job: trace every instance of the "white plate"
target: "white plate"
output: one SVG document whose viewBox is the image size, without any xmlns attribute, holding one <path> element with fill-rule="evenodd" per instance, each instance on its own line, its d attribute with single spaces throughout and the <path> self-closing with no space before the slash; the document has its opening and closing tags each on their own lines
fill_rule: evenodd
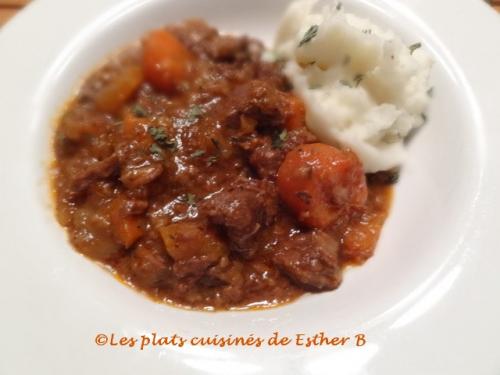
<svg viewBox="0 0 500 375">
<path fill-rule="evenodd" d="M 290 305 L 265 311 L 214 313 L 190 312 L 155 303 L 115 281 L 110 275 L 72 250 L 52 214 L 47 188 L 46 166 L 50 160 L 49 143 L 54 117 L 85 75 L 115 49 L 139 37 L 145 30 L 192 16 L 201 16 L 223 30 L 251 34 L 269 42 L 287 0 L 197 0 L 88 0 L 84 1 L 36 0 L 0 32 L 0 98 L 2 133 L 0 140 L 1 192 L 0 333 L 0 374 L 135 374 L 139 373 L 190 374 L 407 374 L 480 374 L 500 374 L 500 249 L 498 244 L 500 176 L 500 19 L 479 0 L 345 0 L 345 7 L 400 32 L 409 44 L 420 40 L 436 60 L 433 78 L 435 95 L 428 124 L 409 147 L 411 156 L 397 187 L 394 207 L 375 255 L 365 266 L 349 270 L 339 291 L 304 297 Z M 154 331 L 163 336 L 176 333 L 187 337 L 213 335 L 269 336 L 276 330 L 285 335 L 323 331 L 332 336 L 366 333 L 366 346 L 304 348 L 299 346 L 247 348 L 175 347 L 122 348 L 96 345 L 93 340 L 98 333 L 137 336 Z"/>
</svg>

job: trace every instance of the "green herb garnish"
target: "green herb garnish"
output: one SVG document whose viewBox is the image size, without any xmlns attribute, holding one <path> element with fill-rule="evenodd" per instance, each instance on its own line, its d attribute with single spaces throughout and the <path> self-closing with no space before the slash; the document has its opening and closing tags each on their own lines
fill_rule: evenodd
<svg viewBox="0 0 500 375">
<path fill-rule="evenodd" d="M 202 108 L 198 105 L 192 105 L 187 112 L 187 119 L 191 122 L 195 122 L 202 116 L 203 112 Z"/>
<path fill-rule="evenodd" d="M 195 204 L 197 199 L 196 195 L 191 193 L 186 193 L 180 198 L 182 202 L 186 203 L 191 206 Z"/>
<path fill-rule="evenodd" d="M 210 166 L 214 165 L 218 160 L 218 157 L 214 155 L 213 156 L 209 156 L 207 159 L 207 165 Z"/>
<path fill-rule="evenodd" d="M 345 80 L 340 80 L 339 83 L 350 88 L 352 88 L 352 87 L 351 83 Z"/>
<path fill-rule="evenodd" d="M 285 141 L 286 141 L 288 137 L 288 133 L 286 129 L 283 129 L 280 133 L 276 134 L 273 140 L 272 144 L 273 148 L 282 148 Z"/>
<path fill-rule="evenodd" d="M 149 148 L 151 154 L 156 157 L 162 157 L 162 150 L 160 146 L 158 144 L 154 143 Z"/>
<path fill-rule="evenodd" d="M 155 141 L 159 142 L 164 141 L 167 137 L 163 128 L 155 127 L 149 127 L 148 130 L 148 132 L 152 137 Z"/>
<path fill-rule="evenodd" d="M 168 139 L 164 129 L 159 127 L 149 127 L 148 129 L 148 133 L 152 136 L 153 140 L 161 147 L 167 149 L 171 151 L 175 151 L 178 147 L 177 142 L 175 139 Z"/>
<path fill-rule="evenodd" d="M 319 26 L 317 25 L 312 25 L 307 31 L 304 35 L 303 39 L 300 41 L 299 46 L 300 47 L 309 42 L 317 35 L 319 28 Z"/>
<path fill-rule="evenodd" d="M 339 2 L 336 7 L 336 10 L 339 11 L 341 10 L 343 6 L 342 2 Z"/>
<path fill-rule="evenodd" d="M 163 142 L 161 144 L 162 147 L 167 149 L 173 152 L 174 150 L 175 152 L 178 148 L 178 144 L 176 140 L 175 139 L 171 139 Z"/>
<path fill-rule="evenodd" d="M 434 88 L 432 87 L 427 90 L 427 94 L 429 97 L 433 97 L 434 93 Z"/>
<path fill-rule="evenodd" d="M 408 47 L 410 51 L 410 54 L 412 54 L 418 49 L 422 47 L 422 43 L 416 43 L 414 44 L 413 44 Z"/>
<path fill-rule="evenodd" d="M 355 76 L 353 80 L 354 84 L 354 87 L 358 87 L 364 78 L 364 75 L 360 74 L 359 74 Z"/>
<path fill-rule="evenodd" d="M 205 153 L 205 151 L 203 150 L 198 150 L 194 151 L 191 155 L 191 157 L 195 158 L 203 156 Z"/>
<path fill-rule="evenodd" d="M 350 55 L 346 55 L 343 60 L 342 64 L 345 66 L 350 64 L 351 60 L 351 56 Z"/>
<path fill-rule="evenodd" d="M 139 104 L 135 104 L 131 109 L 133 113 L 136 117 L 144 118 L 147 117 L 147 113 L 146 109 Z"/>
</svg>

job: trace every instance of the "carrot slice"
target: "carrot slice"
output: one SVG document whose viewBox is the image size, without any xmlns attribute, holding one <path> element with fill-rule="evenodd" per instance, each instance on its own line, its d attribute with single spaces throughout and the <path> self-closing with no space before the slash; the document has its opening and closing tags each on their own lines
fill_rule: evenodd
<svg viewBox="0 0 500 375">
<path fill-rule="evenodd" d="M 304 104 L 301 99 L 296 96 L 292 94 L 289 98 L 289 104 L 288 113 L 285 121 L 285 125 L 286 129 L 290 131 L 293 130 L 305 127 L 305 116 L 306 112 Z"/>
<path fill-rule="evenodd" d="M 134 244 L 144 233 L 143 223 L 140 218 L 129 215 L 125 215 L 123 212 L 123 207 L 124 201 L 118 196 L 111 204 L 111 225 L 114 236 L 119 243 L 128 248 Z"/>
<path fill-rule="evenodd" d="M 143 41 L 143 66 L 146 79 L 157 88 L 168 93 L 174 91 L 181 82 L 187 79 L 189 72 L 189 67 L 192 56 L 185 46 L 171 33 L 161 29 L 150 32 Z"/>
<path fill-rule="evenodd" d="M 95 102 L 98 109 L 104 112 L 115 113 L 125 104 L 141 85 L 143 78 L 142 68 L 137 65 L 131 65 L 125 67 L 117 73 L 117 76 L 112 79 L 110 83 L 103 87 L 99 92 L 95 99 Z"/>
<path fill-rule="evenodd" d="M 325 144 L 317 143 L 315 144 L 301 145 L 288 153 L 278 172 L 277 179 L 279 194 L 284 201 L 296 214 L 301 222 L 312 228 L 323 228 L 330 225 L 347 209 L 354 206 L 361 206 L 365 204 L 368 192 L 365 177 L 361 163 L 351 151 L 343 151 Z"/>
<path fill-rule="evenodd" d="M 194 257 L 204 257 L 208 259 L 218 259 L 227 252 L 225 246 L 216 236 L 200 224 L 193 222 L 183 222 L 171 224 L 158 229 L 164 242 L 167 253 L 175 260 L 185 260 Z"/>
</svg>

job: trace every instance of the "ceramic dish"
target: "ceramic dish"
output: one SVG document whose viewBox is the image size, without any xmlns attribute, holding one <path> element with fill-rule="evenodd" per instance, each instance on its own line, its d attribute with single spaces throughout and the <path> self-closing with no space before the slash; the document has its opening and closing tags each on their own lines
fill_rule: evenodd
<svg viewBox="0 0 500 375">
<path fill-rule="evenodd" d="M 425 2 L 417 0 L 353 0 L 343 2 L 348 9 L 399 32 L 406 41 L 421 41 L 436 61 L 433 73 L 434 96 L 427 125 L 410 146 L 410 156 L 396 189 L 394 205 L 375 256 L 362 267 L 347 270 L 343 287 L 334 293 L 308 295 L 291 304 L 263 311 L 206 313 L 182 310 L 153 302 L 121 284 L 72 249 L 52 213 L 47 174 L 54 119 L 86 74 L 116 49 L 141 36 L 147 30 L 196 15 L 224 31 L 248 34 L 270 42 L 287 1 L 181 0 L 89 0 L 81 3 L 58 0 L 37 0 L 0 31 L 0 97 L 3 131 L 0 142 L 2 259 L 0 263 L 1 313 L 0 374 L 47 374 L 132 373 L 215 374 L 499 374 L 500 366 L 499 334 L 500 254 L 497 241 L 500 174 L 498 167 L 500 132 L 498 127 L 500 87 L 500 23 L 497 15 L 479 0 Z M 255 347 L 175 346 L 121 347 L 96 345 L 97 334 L 140 337 L 155 332 L 160 336 L 272 336 L 274 332 L 295 338 L 298 333 L 313 335 L 321 331 L 330 336 L 366 335 L 366 344 L 338 347 L 268 346 Z"/>
</svg>

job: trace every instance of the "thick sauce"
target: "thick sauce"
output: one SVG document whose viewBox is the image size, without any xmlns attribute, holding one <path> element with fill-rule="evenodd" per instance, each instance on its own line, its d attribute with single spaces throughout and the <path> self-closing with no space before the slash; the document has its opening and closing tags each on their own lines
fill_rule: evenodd
<svg viewBox="0 0 500 375">
<path fill-rule="evenodd" d="M 152 32 L 145 37 L 141 46 L 131 47 L 88 79 L 59 122 L 54 145 L 56 155 L 54 185 L 58 220 L 67 230 L 72 244 L 79 252 L 110 267 L 124 280 L 158 300 L 172 302 L 186 307 L 220 309 L 251 306 L 267 306 L 290 301 L 307 291 L 317 292 L 335 289 L 340 285 L 345 264 L 361 264 L 372 255 L 390 205 L 391 187 L 385 180 L 371 176 L 367 182 L 355 154 L 321 144 L 305 127 L 305 109 L 293 93 L 278 64 L 261 62 L 262 45 L 246 37 L 223 36 L 200 21 L 189 21 L 184 24 Z"/>
</svg>

